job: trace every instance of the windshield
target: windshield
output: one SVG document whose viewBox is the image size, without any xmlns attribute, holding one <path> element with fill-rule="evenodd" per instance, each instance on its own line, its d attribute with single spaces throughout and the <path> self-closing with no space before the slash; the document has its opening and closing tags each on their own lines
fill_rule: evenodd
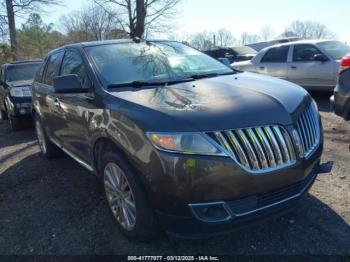
<svg viewBox="0 0 350 262">
<path fill-rule="evenodd" d="M 6 81 L 11 82 L 16 81 L 33 80 L 41 64 L 42 63 L 34 63 L 32 64 L 26 64 L 18 65 L 20 64 L 14 65 L 9 65 L 6 70 Z"/>
<path fill-rule="evenodd" d="M 174 42 L 143 42 L 139 43 L 120 43 L 88 47 L 87 50 L 94 63 L 101 78 L 108 85 L 114 85 L 136 81 L 143 82 L 160 82 L 175 81 L 192 77 L 193 75 L 212 74 L 226 74 L 234 71 L 233 70 L 214 59 L 194 49 L 180 43 Z"/>
<path fill-rule="evenodd" d="M 322 42 L 318 44 L 321 47 L 329 54 L 331 55 L 333 59 L 338 60 L 342 59 L 343 57 L 349 53 L 350 53 L 350 47 L 347 45 L 341 42 L 337 41 L 329 41 L 325 42 Z"/>
</svg>

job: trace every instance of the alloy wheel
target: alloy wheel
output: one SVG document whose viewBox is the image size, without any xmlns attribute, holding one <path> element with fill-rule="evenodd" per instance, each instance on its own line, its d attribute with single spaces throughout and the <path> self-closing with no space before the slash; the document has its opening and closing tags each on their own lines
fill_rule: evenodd
<svg viewBox="0 0 350 262">
<path fill-rule="evenodd" d="M 130 231 L 134 229 L 136 222 L 136 207 L 135 203 L 134 196 L 124 172 L 117 164 L 112 162 L 107 164 L 104 170 L 104 186 L 107 199 L 111 210 L 114 216 L 117 221 L 125 230 Z"/>
</svg>

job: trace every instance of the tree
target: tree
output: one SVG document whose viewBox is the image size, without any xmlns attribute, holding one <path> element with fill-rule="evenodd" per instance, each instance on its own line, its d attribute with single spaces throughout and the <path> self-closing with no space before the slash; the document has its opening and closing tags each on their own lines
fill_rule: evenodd
<svg viewBox="0 0 350 262">
<path fill-rule="evenodd" d="M 269 41 L 270 40 L 275 36 L 275 34 L 273 30 L 270 26 L 266 25 L 261 28 L 260 36 L 261 40 L 265 41 Z"/>
<path fill-rule="evenodd" d="M 252 34 L 246 33 L 248 32 L 243 32 L 241 35 L 240 40 L 240 44 L 242 45 L 246 45 L 258 42 L 259 40 L 260 42 L 260 36 L 258 35 Z"/>
<path fill-rule="evenodd" d="M 177 11 L 176 7 L 182 0 L 93 0 L 108 12 L 111 10 L 117 14 L 115 17 L 122 30 L 126 32 L 132 37 L 143 37 L 155 32 L 166 32 L 168 28 L 169 22 L 171 20 L 175 17 Z"/>
<path fill-rule="evenodd" d="M 44 24 L 39 14 L 31 13 L 29 17 L 25 24 L 23 24 L 21 29 L 17 30 L 18 42 L 18 55 L 21 59 L 42 58 L 45 56 L 48 51 L 56 47 L 52 33 L 53 24 Z M 55 34 L 57 37 L 57 32 Z"/>
<path fill-rule="evenodd" d="M 11 59 L 11 49 L 9 45 L 5 43 L 1 43 L 0 46 L 0 64 L 2 64 L 10 61 Z"/>
<path fill-rule="evenodd" d="M 295 21 L 288 27 L 287 27 L 282 35 L 284 37 L 298 37 L 304 39 L 309 39 L 334 38 L 335 34 L 328 29 L 324 24 L 318 22 L 308 21 Z"/>
<path fill-rule="evenodd" d="M 11 49 L 13 61 L 17 59 L 17 43 L 16 26 L 15 17 L 21 15 L 26 14 L 34 11 L 36 12 L 40 11 L 42 6 L 49 5 L 58 4 L 60 0 L 5 0 L 1 5 L 6 12 L 2 12 L 0 15 L 1 19 L 6 22 L 8 26 L 8 30 L 10 38 Z"/>
<path fill-rule="evenodd" d="M 103 40 L 107 39 L 127 37 L 127 36 L 123 31 L 118 28 L 119 24 L 116 20 L 116 14 L 111 11 L 107 11 L 96 4 L 91 6 L 87 7 L 81 11 L 76 11 L 68 15 L 61 18 L 62 24 L 64 28 L 67 33 L 68 42 L 76 42 L 98 40 Z"/>
<path fill-rule="evenodd" d="M 200 50 L 213 48 L 214 47 L 213 38 L 213 33 L 206 31 L 201 31 L 203 32 L 199 32 L 194 35 L 193 36 L 190 42 L 190 45 Z"/>
<path fill-rule="evenodd" d="M 216 34 L 217 44 L 217 45 L 221 47 L 225 47 L 233 45 L 235 41 L 235 39 L 231 32 L 226 29 L 222 28 L 223 29 L 218 30 Z"/>
</svg>

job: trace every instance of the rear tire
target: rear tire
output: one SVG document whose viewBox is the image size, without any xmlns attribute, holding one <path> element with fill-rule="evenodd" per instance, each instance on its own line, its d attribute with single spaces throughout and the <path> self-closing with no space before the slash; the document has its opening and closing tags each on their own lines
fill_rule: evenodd
<svg viewBox="0 0 350 262">
<path fill-rule="evenodd" d="M 50 140 L 46 134 L 41 122 L 40 118 L 36 115 L 35 114 L 34 122 L 38 141 L 40 149 L 45 158 L 50 159 L 56 158 L 57 157 L 61 155 L 62 153 L 61 149 L 54 144 Z"/>
<path fill-rule="evenodd" d="M 146 241 L 154 238 L 159 234 L 160 228 L 157 220 L 140 182 L 137 177 L 135 172 L 128 162 L 121 156 L 114 152 L 107 152 L 101 158 L 99 174 L 100 175 L 103 189 L 106 200 L 113 218 L 122 234 L 131 240 L 138 241 Z"/>
</svg>

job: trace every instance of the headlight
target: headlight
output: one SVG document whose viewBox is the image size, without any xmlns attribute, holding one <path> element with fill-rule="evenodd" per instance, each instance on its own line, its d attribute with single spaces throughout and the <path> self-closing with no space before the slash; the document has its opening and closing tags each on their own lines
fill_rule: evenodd
<svg viewBox="0 0 350 262">
<path fill-rule="evenodd" d="M 209 155 L 226 155 L 222 151 L 213 144 L 203 135 L 199 133 L 152 133 L 146 133 L 151 142 L 157 149 L 165 151 L 186 154 Z"/>
<path fill-rule="evenodd" d="M 10 87 L 10 92 L 11 96 L 18 97 L 27 97 L 32 95 L 31 88 L 29 87 L 12 87 L 11 89 Z"/>
</svg>

